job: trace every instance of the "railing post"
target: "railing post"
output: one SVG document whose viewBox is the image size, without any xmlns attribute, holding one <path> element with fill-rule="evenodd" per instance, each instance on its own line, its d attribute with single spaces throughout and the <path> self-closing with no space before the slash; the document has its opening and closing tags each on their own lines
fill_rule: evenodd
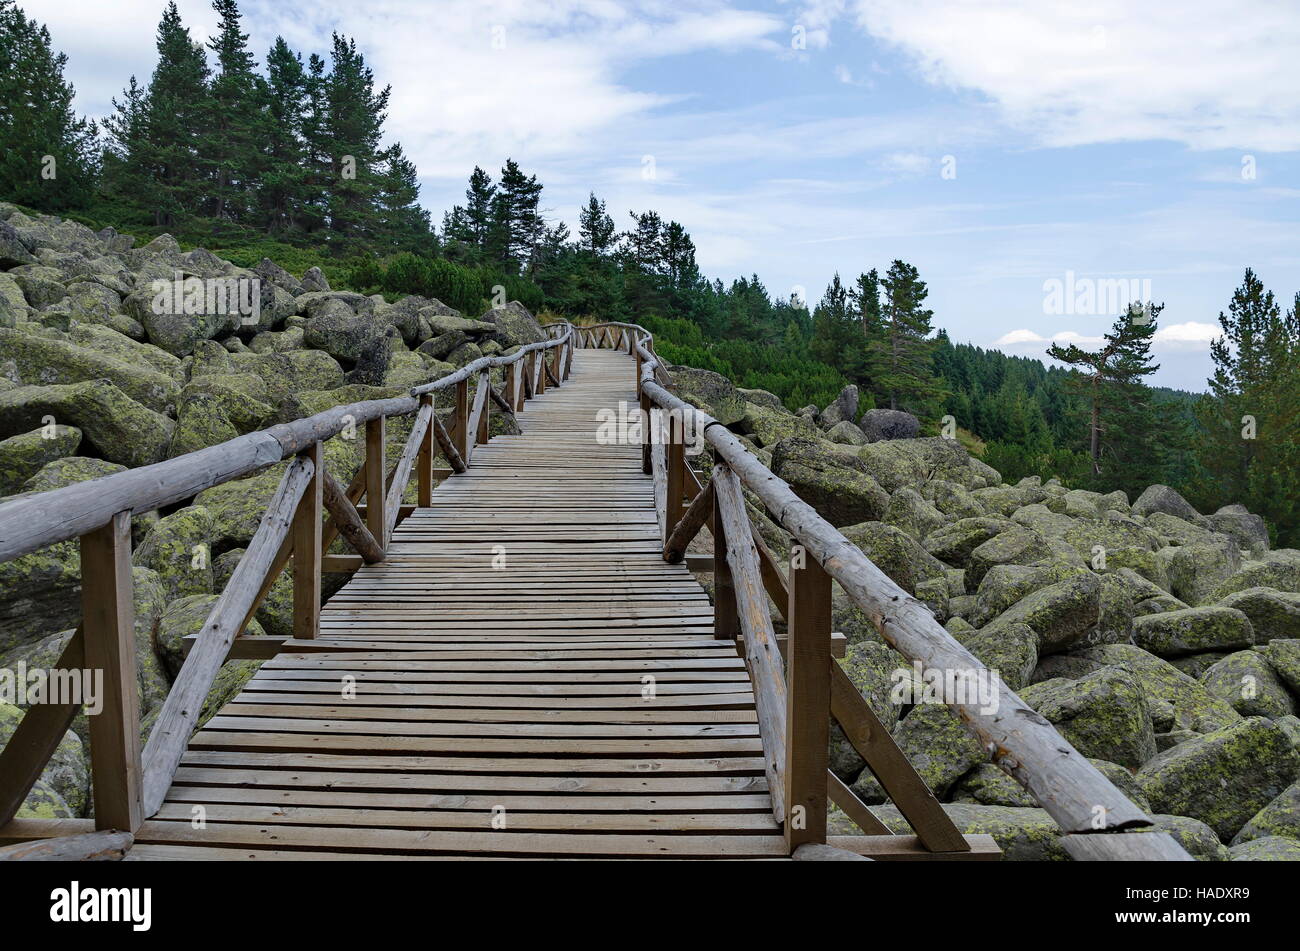
<svg viewBox="0 0 1300 951">
<path fill-rule="evenodd" d="M 643 359 L 641 355 L 641 351 L 639 347 L 633 346 L 633 352 L 635 363 L 635 384 L 638 397 L 641 393 Z"/>
<path fill-rule="evenodd" d="M 475 445 L 479 445 L 487 443 L 489 439 L 490 419 L 492 408 L 492 400 L 485 390 L 483 394 L 476 394 L 476 403 L 478 396 L 482 395 L 482 406 L 477 423 L 477 430 L 474 435 Z M 487 388 L 491 388 L 491 378 L 490 371 L 485 371 L 479 375 L 478 386 Z"/>
<path fill-rule="evenodd" d="M 434 418 L 432 414 L 434 397 L 432 393 L 424 393 L 419 398 L 421 408 L 428 406 L 431 411 L 429 422 L 424 433 L 417 465 L 417 504 L 423 508 L 432 505 L 432 492 L 434 487 L 433 470 L 433 463 L 436 452 L 434 445 Z"/>
<path fill-rule="evenodd" d="M 564 346 L 566 356 L 564 366 L 564 379 L 569 380 L 571 373 L 574 357 L 575 344 L 573 331 L 571 329 L 567 342 Z"/>
<path fill-rule="evenodd" d="M 673 530 L 680 521 L 684 511 L 683 501 L 685 489 L 685 454 L 684 422 L 679 412 L 667 411 L 669 424 L 668 429 L 668 443 L 666 447 L 666 490 L 664 536 L 662 541 L 665 545 Z"/>
<path fill-rule="evenodd" d="M 386 515 L 385 509 L 386 491 L 386 417 L 381 416 L 366 422 L 366 526 L 380 545 L 385 547 Z"/>
<path fill-rule="evenodd" d="M 726 533 L 718 495 L 715 490 L 710 530 L 713 540 L 714 620 L 714 639 L 735 641 L 742 635 L 732 573 L 728 559 Z"/>
<path fill-rule="evenodd" d="M 131 557 L 131 512 L 118 512 L 105 526 L 81 536 L 82 601 L 85 668 L 102 676 L 100 711 L 88 717 L 96 828 L 135 832 L 143 822 L 140 729 Z"/>
<path fill-rule="evenodd" d="M 547 387 L 546 366 L 546 351 L 534 351 L 533 354 L 537 358 L 536 379 L 536 386 L 535 395 L 541 395 L 545 392 Z"/>
<path fill-rule="evenodd" d="M 785 825 L 786 844 L 791 852 L 802 843 L 826 843 L 828 746 L 829 738 L 831 652 L 831 578 L 801 545 L 794 545 L 791 552 L 789 579 L 789 607 L 786 678 L 787 682 L 786 801 L 789 812 Z"/>
<path fill-rule="evenodd" d="M 462 459 L 468 465 L 469 457 L 468 430 L 470 407 L 468 383 L 468 379 L 463 379 L 456 383 L 455 400 L 454 430 L 451 435 L 456 449 Z"/>
<path fill-rule="evenodd" d="M 512 412 L 517 411 L 518 406 L 517 385 L 518 377 L 517 368 L 522 361 L 518 360 L 504 367 L 503 398 L 510 407 Z"/>
<path fill-rule="evenodd" d="M 651 414 L 652 406 L 649 396 L 643 393 L 640 398 L 639 404 L 640 416 L 640 427 L 642 442 L 642 470 L 644 474 L 652 474 L 652 453 L 653 434 L 651 430 Z"/>
<path fill-rule="evenodd" d="M 323 491 L 325 479 L 322 444 L 318 441 L 299 455 L 311 461 L 314 467 L 312 476 L 295 510 L 291 533 L 293 552 L 293 601 L 294 607 L 293 636 L 298 639 L 314 639 L 318 636 L 321 603 L 322 525 Z M 381 545 L 383 535 L 377 537 Z"/>
</svg>

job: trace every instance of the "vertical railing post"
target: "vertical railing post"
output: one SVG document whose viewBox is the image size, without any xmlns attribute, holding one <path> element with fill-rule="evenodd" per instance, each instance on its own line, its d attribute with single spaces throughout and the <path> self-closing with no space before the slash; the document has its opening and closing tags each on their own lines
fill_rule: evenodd
<svg viewBox="0 0 1300 951">
<path fill-rule="evenodd" d="M 135 832 L 143 822 L 140 731 L 131 556 L 131 513 L 127 511 L 116 514 L 106 525 L 81 536 L 82 602 L 85 668 L 101 678 L 99 712 L 88 717 L 96 828 Z"/>
<path fill-rule="evenodd" d="M 512 411 L 516 411 L 518 407 L 517 385 L 518 377 L 517 368 L 522 361 L 516 361 L 504 367 L 503 392 L 503 398 Z"/>
<path fill-rule="evenodd" d="M 635 363 L 635 381 L 636 391 L 639 397 L 641 391 L 641 383 L 643 360 L 640 348 L 634 345 L 633 352 Z"/>
<path fill-rule="evenodd" d="M 564 380 L 570 378 L 574 357 L 575 339 L 575 333 L 570 329 L 568 340 L 564 346 L 565 353 L 564 372 Z"/>
<path fill-rule="evenodd" d="M 451 435 L 456 449 L 467 466 L 470 458 L 469 447 L 469 436 L 468 432 L 470 405 L 468 383 L 468 379 L 457 381 L 455 393 L 455 404 L 454 429 Z"/>
<path fill-rule="evenodd" d="M 727 541 L 718 493 L 715 491 L 710 529 L 713 540 L 714 618 L 714 638 L 735 642 L 742 634 L 739 618 L 733 578 L 727 555 Z"/>
<path fill-rule="evenodd" d="M 366 423 L 366 517 L 367 527 L 380 545 L 386 548 L 386 517 L 385 506 L 387 490 L 386 481 L 386 417 L 381 416 Z"/>
<path fill-rule="evenodd" d="M 642 393 L 639 400 L 640 420 L 640 428 L 642 443 L 642 470 L 644 474 L 652 474 L 652 449 L 653 435 L 651 425 L 651 414 L 652 404 L 648 394 Z"/>
<path fill-rule="evenodd" d="M 546 351 L 534 351 L 532 355 L 537 358 L 535 395 L 541 395 L 546 391 L 547 385 L 547 379 L 545 370 L 546 366 Z"/>
<path fill-rule="evenodd" d="M 432 492 L 435 485 L 433 475 L 433 462 L 436 454 L 434 428 L 434 417 L 432 413 L 434 405 L 434 397 L 432 393 L 426 393 L 419 396 L 420 408 L 429 407 L 431 412 L 428 424 L 424 433 L 417 464 L 417 504 L 423 508 L 432 505 Z"/>
<path fill-rule="evenodd" d="M 477 429 L 474 435 L 475 445 L 485 444 L 489 441 L 490 419 L 493 400 L 484 392 L 481 411 L 477 423 Z M 478 386 L 490 388 L 491 384 L 490 369 L 481 373 L 478 380 Z"/>
<path fill-rule="evenodd" d="M 321 579 L 323 526 L 322 519 L 324 475 L 324 460 L 321 442 L 317 442 L 300 454 L 314 463 L 313 475 L 296 507 L 291 530 L 293 557 L 292 573 L 293 583 L 293 636 L 297 639 L 314 639 L 318 636 L 321 602 Z M 373 503 L 373 499 L 368 502 L 368 514 Z M 383 543 L 382 533 L 375 538 Z"/>
<path fill-rule="evenodd" d="M 831 577 L 799 544 L 791 550 L 789 578 L 789 610 L 786 658 L 787 708 L 785 798 L 789 812 L 785 824 L 786 843 L 791 852 L 801 844 L 826 842 L 828 754 L 832 655 L 830 649 L 832 617 L 831 610 Z"/>
<path fill-rule="evenodd" d="M 666 476 L 667 490 L 665 506 L 665 517 L 664 536 L 661 541 L 666 545 L 668 538 L 682 517 L 684 509 L 683 502 L 685 487 L 685 451 L 684 422 L 679 412 L 672 410 L 667 412 L 669 424 L 668 429 L 668 443 L 666 447 Z"/>
</svg>

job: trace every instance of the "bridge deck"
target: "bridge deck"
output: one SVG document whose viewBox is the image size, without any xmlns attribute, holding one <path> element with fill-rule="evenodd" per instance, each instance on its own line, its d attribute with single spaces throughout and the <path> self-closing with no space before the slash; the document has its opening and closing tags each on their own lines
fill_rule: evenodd
<svg viewBox="0 0 1300 951">
<path fill-rule="evenodd" d="M 474 452 L 472 469 L 439 485 L 431 507 L 418 509 L 398 527 L 386 563 L 359 570 L 324 609 L 319 642 L 289 642 L 191 742 L 162 810 L 139 830 L 131 859 L 603 857 L 776 857 L 788 854 L 771 812 L 750 681 L 733 644 L 713 639 L 711 603 L 686 568 L 662 562 L 651 480 L 640 472 L 640 445 L 598 445 L 597 409 L 635 403 L 632 358 L 610 350 L 580 350 L 570 380 L 529 403 L 520 419 L 525 435 L 495 438 Z"/>
</svg>

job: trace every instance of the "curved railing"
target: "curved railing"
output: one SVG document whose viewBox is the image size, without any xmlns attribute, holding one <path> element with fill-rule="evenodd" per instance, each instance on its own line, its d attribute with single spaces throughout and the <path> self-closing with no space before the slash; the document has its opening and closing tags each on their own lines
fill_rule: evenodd
<svg viewBox="0 0 1300 951">
<path fill-rule="evenodd" d="M 576 340 L 573 325 L 563 321 L 543 326 L 550 339 L 523 346 L 507 356 L 481 358 L 436 381 L 413 388 L 408 396 L 348 404 L 151 465 L 0 504 L 0 563 L 73 538 L 80 538 L 83 618 L 54 667 L 59 670 L 104 670 L 104 704 L 89 721 L 96 828 L 133 831 L 160 807 L 216 675 L 237 644 L 248 651 L 234 656 L 271 656 L 282 638 L 239 638 L 286 565 L 293 563 L 294 639 L 314 639 L 319 629 L 322 572 L 345 571 L 382 560 L 402 511 L 401 501 L 413 473 L 417 477 L 419 505 L 428 505 L 437 476 L 466 471 L 476 444 L 486 442 L 492 405 L 515 414 L 527 400 L 569 377 Z M 188 500 L 201 491 L 290 460 L 258 528 L 192 645 L 142 750 L 140 746 L 131 573 L 131 517 Z M 81 708 L 80 703 L 41 703 L 30 706 L 0 756 L 0 827 L 13 818 Z M 323 442 L 364 425 L 365 461 L 348 486 L 341 486 L 324 467 Z M 390 472 L 385 451 L 386 419 L 414 414 L 415 420 L 400 457 Z M 434 415 L 435 394 L 454 392 L 455 407 L 450 430 Z M 340 534 L 360 553 L 335 557 L 324 553 Z M 433 467 L 436 441 L 451 469 L 438 473 Z M 506 369 L 502 394 L 492 389 L 491 371 Z M 478 379 L 471 401 L 469 381 Z"/>
<path fill-rule="evenodd" d="M 643 468 L 654 475 L 667 561 L 680 561 L 690 540 L 710 518 L 714 529 L 715 612 L 720 619 L 719 636 L 737 637 L 751 671 L 775 811 L 791 837 L 793 811 L 800 808 L 803 830 L 791 843 L 825 841 L 825 803 L 828 796 L 868 831 L 878 831 L 879 820 L 826 769 L 826 726 L 832 715 L 927 846 L 936 851 L 957 848 L 947 816 L 915 786 L 914 775 L 891 742 L 880 744 L 886 732 L 830 655 L 830 583 L 832 578 L 901 656 L 952 683 L 996 685 L 995 703 L 945 693 L 944 700 L 991 754 L 992 760 L 1025 787 L 1062 828 L 1065 849 L 1078 859 L 1190 859 L 1169 835 L 1145 830 L 1139 835 L 1097 835 L 1149 829 L 1154 822 L 1066 740 L 953 637 L 921 602 L 907 593 L 750 452 L 732 432 L 670 391 L 671 381 L 654 350 L 652 334 L 637 324 L 605 323 L 576 328 L 580 345 L 624 349 L 637 360 L 637 389 L 642 411 Z M 795 553 L 786 578 L 749 520 L 742 489 L 748 489 L 793 541 Z M 699 433 L 715 453 L 711 479 L 705 485 L 685 462 L 683 446 L 688 432 Z M 786 619 L 789 634 L 784 645 L 775 635 L 767 602 L 768 595 Z M 652 419 L 657 415 L 668 417 L 668 434 Z M 782 648 L 790 665 L 783 672 Z"/>
</svg>

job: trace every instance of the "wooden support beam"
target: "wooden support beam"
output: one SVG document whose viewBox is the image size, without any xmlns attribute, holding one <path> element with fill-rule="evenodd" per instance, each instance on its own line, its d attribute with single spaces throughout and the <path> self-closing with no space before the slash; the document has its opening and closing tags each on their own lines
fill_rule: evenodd
<svg viewBox="0 0 1300 951">
<path fill-rule="evenodd" d="M 963 837 L 963 850 L 950 852 L 935 852 L 927 849 L 917 836 L 907 835 L 883 836 L 876 835 L 856 836 L 829 836 L 827 845 L 853 852 L 876 861 L 1002 861 L 1002 851 L 992 836 L 977 834 Z"/>
<path fill-rule="evenodd" d="M 642 396 L 639 404 L 640 418 L 640 426 L 642 441 L 642 470 L 644 474 L 652 474 L 652 423 L 651 412 L 653 405 L 648 396 Z"/>
<path fill-rule="evenodd" d="M 131 512 L 121 512 L 103 527 L 81 537 L 82 605 L 86 669 L 103 672 L 100 711 L 88 717 L 96 829 L 115 829 L 133 832 L 142 824 L 140 727 L 131 563 Z"/>
<path fill-rule="evenodd" d="M 475 446 L 487 443 L 489 438 L 491 404 L 487 395 L 491 391 L 490 374 L 485 371 L 479 378 L 476 388 L 471 423 L 471 430 Z"/>
<path fill-rule="evenodd" d="M 0 828 L 9 823 L 23 803 L 82 708 L 80 703 L 43 703 L 29 706 L 0 754 Z M 78 626 L 54 665 L 54 670 L 79 670 L 85 668 L 84 638 L 82 626 Z"/>
<path fill-rule="evenodd" d="M 323 555 L 321 562 L 321 571 L 326 574 L 335 573 L 345 573 L 350 574 L 360 569 L 366 563 L 359 555 Z"/>
<path fill-rule="evenodd" d="M 666 479 L 665 518 L 661 537 L 665 545 L 674 528 L 682 520 L 685 475 L 684 470 L 686 466 L 683 423 L 679 414 L 668 414 L 666 457 Z"/>
<path fill-rule="evenodd" d="M 664 547 L 663 558 L 668 563 L 680 563 L 686 555 L 687 548 L 712 515 L 714 507 L 714 491 L 711 483 L 698 493 L 684 513 L 677 520 Z"/>
<path fill-rule="evenodd" d="M 788 814 L 785 789 L 787 716 L 787 700 L 783 666 L 759 572 L 757 554 L 750 538 L 749 523 L 739 479 L 725 464 L 714 463 L 713 478 L 719 513 L 726 537 L 727 562 L 730 567 L 740 628 L 746 643 L 745 662 L 751 674 L 774 816 L 783 822 Z"/>
<path fill-rule="evenodd" d="M 433 428 L 431 424 L 434 417 L 434 409 L 433 394 L 425 394 L 420 397 L 421 412 L 427 406 L 430 424 L 425 426 L 422 434 L 420 454 L 417 464 L 417 501 L 419 506 L 428 508 L 432 503 L 432 493 L 436 483 L 433 462 L 436 454 Z"/>
<path fill-rule="evenodd" d="M 727 531 L 720 510 L 720 505 L 715 493 L 713 501 L 711 532 L 713 543 L 712 568 L 714 583 L 714 638 L 743 643 L 737 610 L 735 589 L 730 566 L 727 557 Z"/>
<path fill-rule="evenodd" d="M 432 421 L 432 428 L 437 442 L 453 473 L 464 473 L 467 468 L 465 461 L 459 452 L 454 441 L 441 422 L 435 415 Z"/>
<path fill-rule="evenodd" d="M 828 660 L 830 674 L 831 712 L 849 741 L 929 850 L 937 852 L 962 851 L 969 847 L 933 794 L 839 664 Z"/>
<path fill-rule="evenodd" d="M 322 516 L 324 489 L 327 474 L 324 470 L 322 444 L 318 442 L 299 455 L 312 463 L 312 475 L 302 494 L 294 514 L 291 532 L 293 551 L 293 637 L 300 639 L 313 639 L 318 635 L 321 605 L 321 562 Z"/>
<path fill-rule="evenodd" d="M 383 562 L 385 552 L 374 537 L 349 498 L 347 492 L 329 471 L 323 471 L 323 506 L 328 510 L 338 533 L 355 549 L 366 563 L 372 564 Z"/>
<path fill-rule="evenodd" d="M 411 430 L 391 477 L 386 493 L 384 508 L 385 513 L 384 546 L 387 551 L 402 507 L 402 497 L 409 482 L 411 471 L 415 464 L 433 415 L 432 405 L 423 407 L 418 411 Z"/>
<path fill-rule="evenodd" d="M 796 861 L 872 861 L 866 856 L 847 850 L 820 843 L 805 843 L 796 847 L 792 852 L 791 858 Z"/>
<path fill-rule="evenodd" d="M 508 400 L 500 394 L 498 394 L 494 388 L 489 387 L 488 394 L 492 401 L 502 412 L 513 415 L 514 411 L 511 406 Z"/>
<path fill-rule="evenodd" d="M 832 772 L 827 770 L 827 797 L 837 806 L 867 835 L 892 835 L 891 831 L 850 788 Z"/>
<path fill-rule="evenodd" d="M 825 843 L 826 819 L 830 697 L 831 578 L 799 548 L 790 561 L 790 614 L 788 628 L 786 687 L 787 710 L 785 771 L 787 814 L 785 829 L 787 848 L 792 852 L 805 843 Z"/>
<path fill-rule="evenodd" d="M 504 368 L 504 374 L 502 399 L 504 403 L 503 410 L 513 414 L 517 412 L 519 403 L 518 392 L 518 369 L 523 361 L 517 361 Z"/>
<path fill-rule="evenodd" d="M 786 579 L 778 566 L 776 557 L 751 520 L 750 525 L 752 539 L 759 557 L 759 567 L 765 590 L 783 618 L 789 619 L 789 591 Z"/>
<path fill-rule="evenodd" d="M 372 536 L 382 546 L 386 545 L 385 531 L 387 519 L 385 509 L 386 485 L 386 418 L 380 417 L 367 423 L 365 432 L 366 468 L 366 516 L 367 526 Z"/>
<path fill-rule="evenodd" d="M 163 705 L 144 750 L 143 812 L 147 816 L 153 815 L 161 805 L 217 672 L 224 662 L 259 589 L 259 584 L 271 568 L 282 542 L 288 537 L 299 500 L 312 480 L 314 465 L 310 458 L 299 456 L 288 466 L 255 535 L 196 638 L 195 646 L 187 657 Z"/>
<path fill-rule="evenodd" d="M 462 379 L 456 384 L 455 395 L 455 406 L 451 436 L 454 448 L 464 465 L 468 466 L 470 460 L 469 441 L 469 426 L 470 404 L 468 384 L 468 379 Z"/>
</svg>

